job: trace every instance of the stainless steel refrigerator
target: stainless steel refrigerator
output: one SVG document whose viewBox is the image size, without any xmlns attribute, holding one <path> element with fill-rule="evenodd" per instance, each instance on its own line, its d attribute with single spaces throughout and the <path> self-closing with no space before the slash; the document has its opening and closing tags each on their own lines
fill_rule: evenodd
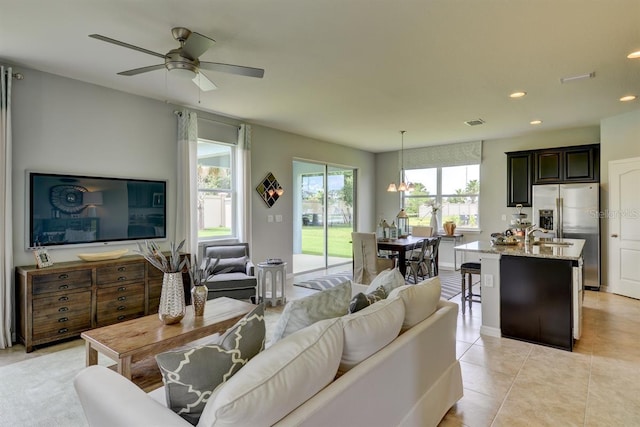
<svg viewBox="0 0 640 427">
<path fill-rule="evenodd" d="M 590 289 L 600 289 L 600 230 L 599 207 L 599 183 L 577 183 L 575 184 L 561 184 L 533 185 L 532 223 L 551 232 L 546 236 L 581 239 L 586 240 L 583 253 L 584 269 L 583 276 L 584 286 Z"/>
</svg>

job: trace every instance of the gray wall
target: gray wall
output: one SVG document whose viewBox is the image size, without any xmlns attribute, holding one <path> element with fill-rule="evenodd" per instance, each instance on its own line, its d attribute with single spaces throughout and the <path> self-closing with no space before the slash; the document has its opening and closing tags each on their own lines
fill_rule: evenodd
<svg viewBox="0 0 640 427">
<path fill-rule="evenodd" d="M 34 264 L 33 255 L 25 249 L 26 169 L 68 173 L 168 180 L 168 239 L 161 246 L 174 239 L 176 191 L 176 147 L 177 121 L 173 112 L 177 106 L 38 71 L 20 68 L 26 79 L 13 83 L 13 171 L 14 265 Z M 356 220 L 364 229 L 372 229 L 374 218 L 374 154 L 259 126 L 253 126 L 252 168 L 250 186 L 252 209 L 252 258 L 258 261 L 271 257 L 280 257 L 291 264 L 293 240 L 292 207 L 292 162 L 294 158 L 307 159 L 353 167 L 358 170 L 358 195 L 360 206 Z M 259 197 L 254 188 L 267 172 L 273 172 L 286 192 L 270 210 Z M 49 250 L 54 262 L 77 260 L 77 253 L 124 248 L 135 249 L 135 244 L 114 244 L 107 248 L 91 247 Z M 239 121 L 199 111 L 198 116 L 234 124 Z M 267 223 L 267 214 L 283 216 L 283 223 Z"/>
<path fill-rule="evenodd" d="M 358 230 L 375 230 L 375 221 L 374 202 L 376 194 L 374 172 L 375 156 L 371 153 L 272 129 L 254 125 L 252 129 L 251 166 L 252 172 L 252 232 L 253 238 L 252 259 L 258 262 L 270 258 L 279 258 L 288 263 L 288 272 L 292 273 L 292 257 L 294 236 L 293 199 L 293 160 L 306 160 L 356 168 L 357 172 L 356 196 L 358 201 L 358 208 L 355 220 Z M 283 188 L 285 192 L 270 209 L 254 190 L 258 183 L 268 172 L 272 172 Z M 283 215 L 283 222 L 267 223 L 267 215 Z"/>
</svg>

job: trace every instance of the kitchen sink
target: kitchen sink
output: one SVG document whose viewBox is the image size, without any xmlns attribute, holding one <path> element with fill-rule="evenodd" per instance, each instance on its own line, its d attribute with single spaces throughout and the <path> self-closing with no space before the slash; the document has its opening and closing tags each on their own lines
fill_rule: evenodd
<svg viewBox="0 0 640 427">
<path fill-rule="evenodd" d="M 532 245 L 539 246 L 552 246 L 565 247 L 573 245 L 573 243 L 569 242 L 548 241 L 536 241 L 532 243 Z"/>
</svg>

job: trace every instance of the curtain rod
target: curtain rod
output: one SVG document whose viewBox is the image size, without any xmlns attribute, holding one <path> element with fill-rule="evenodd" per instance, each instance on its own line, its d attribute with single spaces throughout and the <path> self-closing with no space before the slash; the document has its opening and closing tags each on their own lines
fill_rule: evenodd
<svg viewBox="0 0 640 427">
<path fill-rule="evenodd" d="M 198 120 L 203 120 L 211 122 L 228 126 L 233 127 L 239 129 L 240 127 L 239 125 L 235 125 L 219 121 L 218 121 L 204 117 L 198 116 Z M 181 117 L 182 115 L 182 111 L 176 110 L 172 112 L 177 116 Z"/>
</svg>

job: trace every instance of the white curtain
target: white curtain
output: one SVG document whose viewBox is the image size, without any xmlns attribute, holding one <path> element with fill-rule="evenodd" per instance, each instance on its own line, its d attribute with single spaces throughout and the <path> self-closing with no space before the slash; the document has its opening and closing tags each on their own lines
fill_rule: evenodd
<svg viewBox="0 0 640 427">
<path fill-rule="evenodd" d="M 1 276 L 0 287 L 0 350 L 12 346 L 12 335 L 11 331 L 13 315 L 12 307 L 13 295 L 13 267 L 12 206 L 11 181 L 12 171 L 11 96 L 12 68 L 0 66 L 0 157 L 2 161 L 2 169 L 0 175 L 0 217 L 3 221 L 0 225 L 0 272 Z"/>
<path fill-rule="evenodd" d="M 185 240 L 184 251 L 196 256 L 198 248 L 197 225 L 197 157 L 198 127 L 196 113 L 184 110 L 178 113 L 177 170 L 177 186 L 175 244 Z"/>
<path fill-rule="evenodd" d="M 238 238 L 240 242 L 251 242 L 251 181 L 251 125 L 241 124 L 238 136 L 236 170 L 240 173 L 237 173 L 237 215 L 236 222 Z"/>
</svg>

